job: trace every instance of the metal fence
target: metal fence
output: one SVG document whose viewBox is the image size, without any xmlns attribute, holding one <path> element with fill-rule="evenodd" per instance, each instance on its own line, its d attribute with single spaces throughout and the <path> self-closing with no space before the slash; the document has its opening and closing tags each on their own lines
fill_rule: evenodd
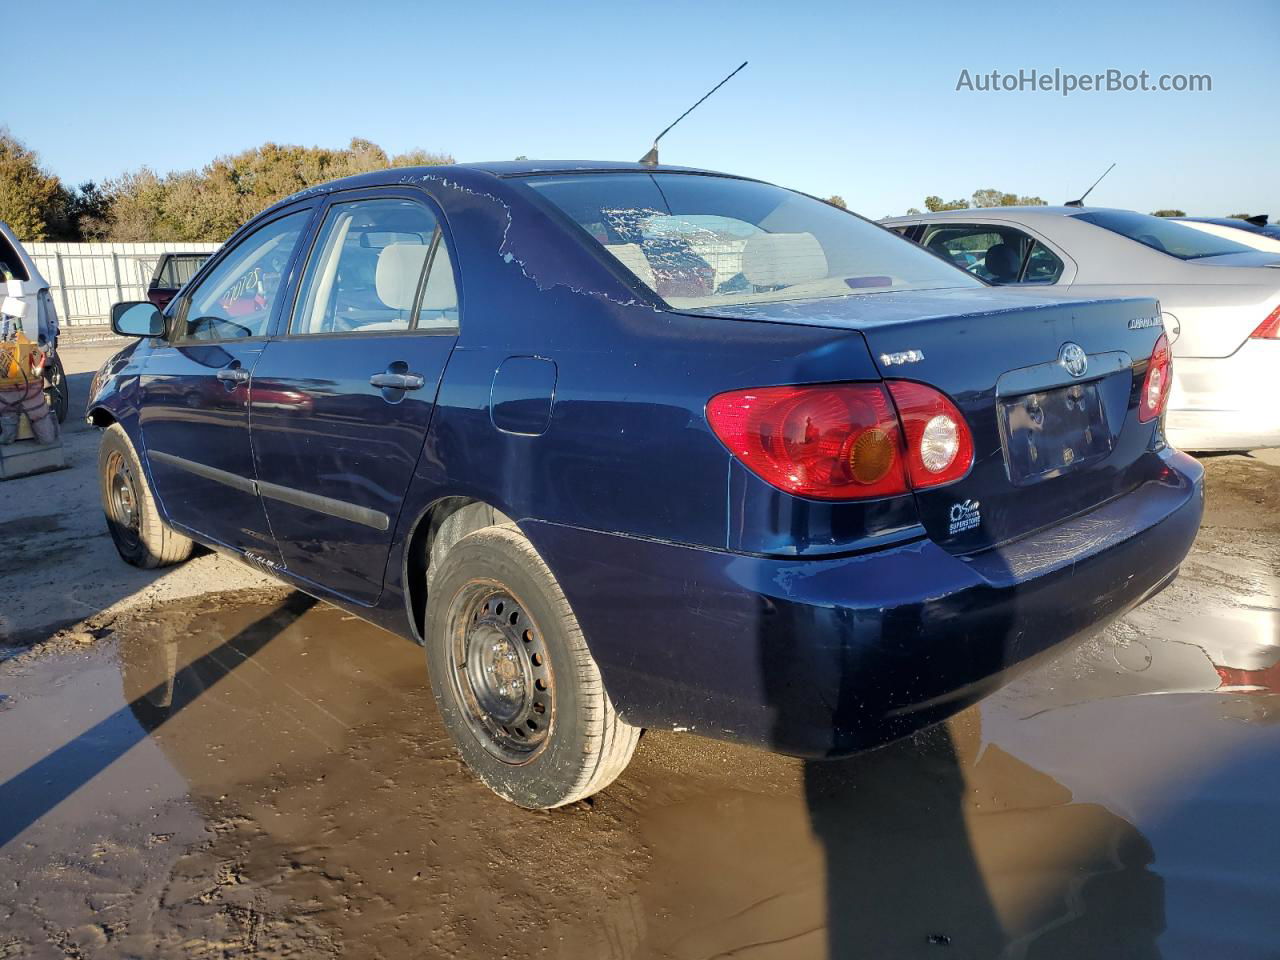
<svg viewBox="0 0 1280 960">
<path fill-rule="evenodd" d="M 147 285 L 160 254 L 167 252 L 212 252 L 220 248 L 218 243 L 27 243 L 23 245 L 49 286 L 61 323 L 65 325 L 106 324 L 109 320 L 111 304 L 121 301 L 145 299 Z"/>
</svg>

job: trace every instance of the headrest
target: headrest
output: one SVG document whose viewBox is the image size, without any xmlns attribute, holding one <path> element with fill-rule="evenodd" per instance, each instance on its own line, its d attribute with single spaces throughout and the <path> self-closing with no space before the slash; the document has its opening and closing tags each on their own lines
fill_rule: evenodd
<svg viewBox="0 0 1280 960">
<path fill-rule="evenodd" d="M 378 255 L 375 278 L 376 293 L 380 300 L 389 307 L 396 310 L 408 310 L 412 308 L 422 270 L 429 247 L 423 244 L 394 243 L 383 248 Z"/>
<path fill-rule="evenodd" d="M 812 233 L 757 233 L 748 238 L 742 252 L 741 270 L 748 283 L 761 287 L 786 286 L 822 279 L 828 275 L 828 263 L 821 245 Z"/>
<path fill-rule="evenodd" d="M 432 261 L 431 271 L 423 294 L 422 311 L 441 311 L 456 310 L 458 306 L 456 288 L 450 261 L 442 240 Z"/>
<path fill-rule="evenodd" d="M 641 246 L 634 243 L 605 244 L 606 250 L 651 289 L 656 289 L 656 280 L 651 265 L 645 255 Z"/>
<path fill-rule="evenodd" d="M 994 245 L 987 250 L 985 257 L 985 268 L 998 282 L 1012 282 L 1016 280 L 1020 262 L 1020 256 L 1013 245 L 1002 242 Z"/>
</svg>

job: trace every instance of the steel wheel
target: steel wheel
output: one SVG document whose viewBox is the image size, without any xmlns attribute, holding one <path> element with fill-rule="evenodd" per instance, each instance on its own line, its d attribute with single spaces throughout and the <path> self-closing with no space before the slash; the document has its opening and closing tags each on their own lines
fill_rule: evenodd
<svg viewBox="0 0 1280 960">
<path fill-rule="evenodd" d="M 141 511 L 137 483 L 130 465 L 120 451 L 112 451 L 107 459 L 104 474 L 104 484 L 106 491 L 106 504 L 112 532 L 117 538 L 123 551 L 136 552 L 140 546 Z"/>
<path fill-rule="evenodd" d="M 554 724 L 555 708 L 554 680 L 542 634 L 522 604 L 505 588 L 493 582 L 475 581 L 456 594 L 448 616 L 452 669 L 450 680 L 470 730 L 489 754 L 508 764 L 528 763 L 544 746 Z"/>
</svg>

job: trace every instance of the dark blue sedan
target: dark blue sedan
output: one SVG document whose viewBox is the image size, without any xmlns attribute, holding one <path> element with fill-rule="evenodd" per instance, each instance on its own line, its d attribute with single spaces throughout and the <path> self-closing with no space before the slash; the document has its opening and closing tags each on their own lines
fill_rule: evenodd
<svg viewBox="0 0 1280 960">
<path fill-rule="evenodd" d="M 645 726 L 684 730 L 814 758 L 874 747 L 957 712 L 1055 644 L 1084 636 L 1169 584 L 1191 544 L 1202 513 L 1202 470 L 1162 438 L 1171 362 L 1154 300 L 1061 301 L 993 288 L 876 225 L 810 197 L 746 178 L 647 165 L 503 163 L 384 171 L 312 188 L 267 210 L 238 231 L 161 314 L 150 304 L 117 304 L 115 330 L 140 338 L 103 366 L 87 414 L 103 431 L 99 469 L 108 527 L 124 559 L 143 567 L 180 562 L 200 542 L 426 646 L 434 695 L 462 757 L 493 790 L 525 807 L 558 807 L 602 789 L 623 771 Z"/>
</svg>

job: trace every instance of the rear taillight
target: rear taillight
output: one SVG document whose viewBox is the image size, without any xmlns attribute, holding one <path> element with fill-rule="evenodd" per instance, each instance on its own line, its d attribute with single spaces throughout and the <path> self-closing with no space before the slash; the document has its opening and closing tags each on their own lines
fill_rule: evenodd
<svg viewBox="0 0 1280 960">
<path fill-rule="evenodd" d="M 912 381 L 887 381 L 888 386 L 905 431 L 909 482 L 913 488 L 918 489 L 950 483 L 965 475 L 972 464 L 974 452 L 972 436 L 962 415 L 947 397 L 933 388 Z"/>
<path fill-rule="evenodd" d="M 1275 340 L 1280 339 L 1280 305 L 1250 334 L 1250 339 L 1266 339 Z"/>
<path fill-rule="evenodd" d="M 972 438 L 962 416 L 946 397 L 931 388 L 903 381 L 890 381 L 885 384 L 870 383 L 772 387 L 726 392 L 711 399 L 707 406 L 708 421 L 719 439 L 751 470 L 773 486 L 798 496 L 819 499 L 869 499 L 905 494 L 911 489 L 950 482 L 966 472 L 973 459 Z"/>
<path fill-rule="evenodd" d="M 1172 367 L 1170 350 L 1166 336 L 1162 334 L 1157 341 L 1153 350 L 1142 385 L 1139 407 L 1139 422 L 1147 422 L 1153 420 L 1164 411 L 1169 395 L 1172 378 Z"/>
</svg>

